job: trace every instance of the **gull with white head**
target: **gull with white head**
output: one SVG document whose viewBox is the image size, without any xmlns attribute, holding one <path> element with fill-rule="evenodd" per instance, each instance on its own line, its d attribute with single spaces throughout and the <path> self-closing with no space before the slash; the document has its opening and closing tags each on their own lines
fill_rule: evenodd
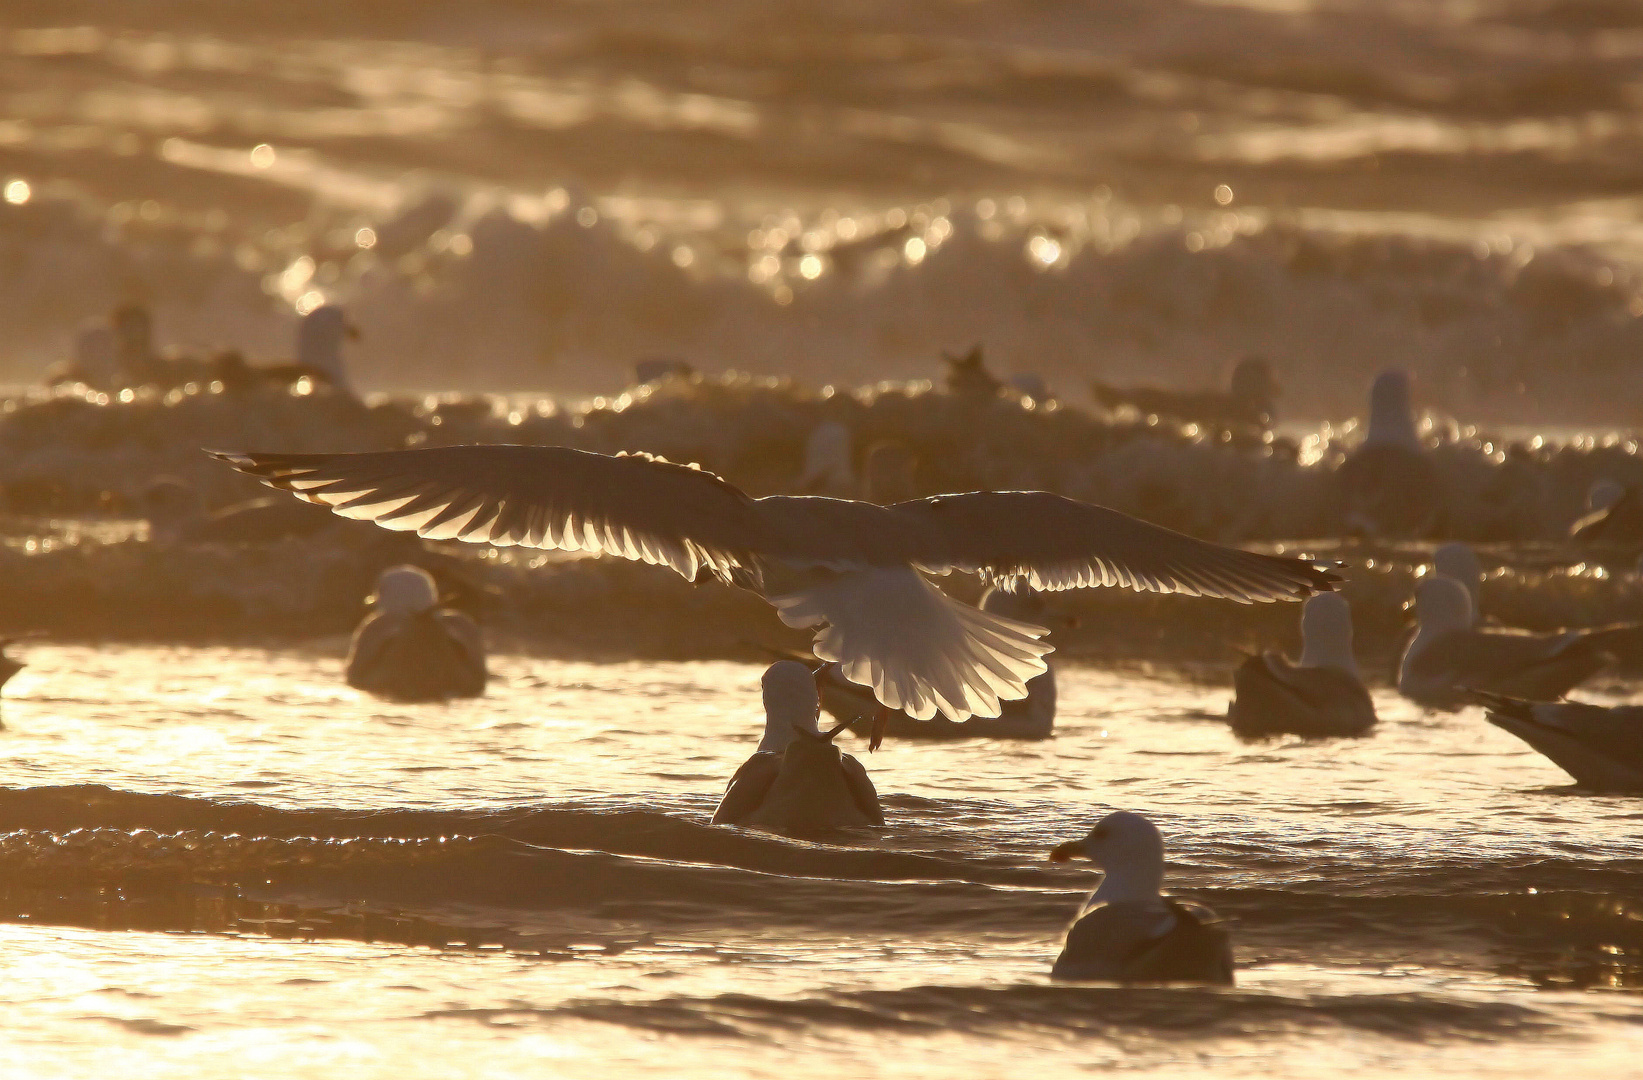
<svg viewBox="0 0 1643 1080">
<path fill-rule="evenodd" d="M 879 703 L 920 718 L 998 716 L 1001 701 L 1026 696 L 1026 682 L 1046 669 L 1046 628 L 977 610 L 944 595 L 926 576 L 968 570 L 996 584 L 1019 581 L 1047 591 L 1103 585 L 1251 602 L 1301 598 L 1333 588 L 1339 578 L 1305 560 L 1242 551 L 1184 536 L 1114 511 L 1045 492 L 969 492 L 883 505 L 813 496 L 750 497 L 713 473 L 642 454 L 607 455 L 554 446 L 475 445 L 350 454 L 216 453 L 236 468 L 340 514 L 433 539 L 597 552 L 670 567 L 692 581 L 702 571 L 763 596 L 790 627 L 815 627 L 814 653 L 839 664 L 847 680 L 872 688 Z"/>
<path fill-rule="evenodd" d="M 1417 632 L 1404 653 L 1398 675 L 1398 690 L 1407 697 L 1434 708 L 1455 709 L 1471 701 L 1470 691 L 1483 691 L 1540 701 L 1555 700 L 1611 664 L 1613 648 L 1635 648 L 1643 639 L 1643 623 L 1541 633 L 1476 626 L 1466 585 L 1449 577 L 1436 575 L 1423 579 L 1416 587 Z"/>
<path fill-rule="evenodd" d="M 1259 355 L 1250 355 L 1240 360 L 1233 370 L 1228 391 L 1179 391 L 1148 387 L 1119 388 L 1096 381 L 1091 383 L 1091 393 L 1098 403 L 1110 411 L 1128 407 L 1143 415 L 1155 415 L 1216 430 L 1257 431 L 1269 429 L 1273 422 L 1276 398 L 1280 389 L 1273 376 L 1270 362 Z"/>
<path fill-rule="evenodd" d="M 1589 489 L 1587 499 L 1588 512 L 1569 526 L 1569 539 L 1582 546 L 1623 551 L 1634 551 L 1643 547 L 1643 498 L 1633 486 L 1605 477 L 1594 482 Z"/>
<path fill-rule="evenodd" d="M 374 609 L 355 631 L 345 669 L 348 685 L 391 700 L 421 702 L 482 695 L 488 678 L 484 646 L 478 626 L 464 613 L 438 607 L 438 590 L 432 575 L 418 566 L 400 565 L 381 572 L 371 601 Z"/>
<path fill-rule="evenodd" d="M 1228 721 L 1239 738 L 1254 739 L 1287 733 L 1307 737 L 1354 736 L 1366 734 L 1377 722 L 1375 707 L 1361 680 L 1352 649 L 1352 623 L 1349 603 L 1339 593 L 1324 593 L 1307 599 L 1301 613 L 1302 653 L 1298 664 L 1271 650 L 1248 658 L 1235 673 L 1235 696 L 1228 708 Z"/>
<path fill-rule="evenodd" d="M 1105 816 L 1084 838 L 1057 846 L 1049 855 L 1053 861 L 1087 858 L 1105 873 L 1099 887 L 1087 899 L 1066 935 L 1062 950 L 1052 968 L 1051 979 L 1161 983 L 1186 982 L 1230 986 L 1234 980 L 1229 935 L 1210 909 L 1163 895 L 1164 860 L 1162 839 L 1156 826 L 1141 814 L 1118 810 Z"/>
<path fill-rule="evenodd" d="M 343 350 L 345 341 L 359 336 L 358 330 L 348 321 L 344 308 L 333 304 L 324 304 L 307 313 L 298 325 L 295 365 L 342 393 L 352 394 L 353 390 L 346 371 Z"/>
<path fill-rule="evenodd" d="M 819 697 L 811 671 L 796 661 L 781 661 L 769 666 L 761 681 L 766 716 L 764 734 L 754 754 L 736 771 L 712 819 L 713 823 L 755 827 L 788 834 L 801 834 L 843 827 L 885 824 L 876 791 L 861 762 L 837 749 L 832 742 L 844 724 L 825 733 L 818 730 Z"/>
<path fill-rule="evenodd" d="M 1356 532 L 1372 536 L 1410 537 L 1428 534 L 1436 525 L 1442 512 L 1441 491 L 1437 470 L 1421 441 L 1411 400 L 1411 381 L 1404 371 L 1391 370 L 1380 373 L 1372 386 L 1369 418 L 1364 442 L 1349 453 L 1336 472 L 1348 527 Z"/>
</svg>

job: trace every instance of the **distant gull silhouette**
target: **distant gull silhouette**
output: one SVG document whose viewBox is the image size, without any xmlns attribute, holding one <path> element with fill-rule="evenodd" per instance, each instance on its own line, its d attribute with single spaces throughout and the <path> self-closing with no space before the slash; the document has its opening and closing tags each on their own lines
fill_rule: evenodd
<svg viewBox="0 0 1643 1080">
<path fill-rule="evenodd" d="M 1105 409 L 1114 410 L 1128 406 L 1143 415 L 1151 414 L 1218 429 L 1265 430 L 1272 425 L 1275 399 L 1280 391 L 1265 357 L 1251 355 L 1241 359 L 1233 370 L 1228 391 L 1176 391 L 1147 387 L 1119 388 L 1097 381 L 1090 384 L 1092 395 Z"/>
<path fill-rule="evenodd" d="M 1410 398 L 1410 378 L 1405 372 L 1394 370 L 1381 373 L 1372 385 L 1369 421 L 1364 442 L 1349 453 L 1336 472 L 1349 528 L 1364 535 L 1402 537 L 1426 535 L 1434 528 L 1441 515 L 1441 494 L 1436 467 L 1422 444 Z"/>
<path fill-rule="evenodd" d="M 1351 610 L 1346 599 L 1336 592 L 1309 597 L 1302 609 L 1301 622 L 1303 643 L 1300 661 L 1294 664 L 1275 651 L 1249 657 L 1235 674 L 1235 696 L 1228 709 L 1228 719 L 1235 734 L 1247 739 L 1283 734 L 1317 737 L 1364 735 L 1375 725 L 1377 719 L 1373 703 L 1361 680 L 1353 654 Z"/>
<path fill-rule="evenodd" d="M 1587 497 L 1588 513 L 1569 526 L 1569 539 L 1582 546 L 1628 551 L 1643 547 L 1643 498 L 1635 488 L 1609 478 L 1602 478 L 1592 484 Z"/>
<path fill-rule="evenodd" d="M 349 685 L 390 700 L 425 702 L 483 695 L 488 677 L 481 630 L 466 614 L 438 606 L 438 590 L 433 576 L 421 567 L 400 564 L 381 572 L 372 601 L 375 609 L 354 631 L 344 676 Z"/>
<path fill-rule="evenodd" d="M 766 717 L 764 734 L 754 754 L 736 771 L 713 817 L 711 823 L 751 826 L 784 833 L 801 833 L 832 828 L 885 824 L 876 791 L 861 762 L 837 749 L 832 741 L 844 725 L 822 734 L 817 727 L 819 701 L 811 670 L 796 661 L 780 661 L 770 666 L 761 679 Z"/>
<path fill-rule="evenodd" d="M 1574 702 L 1537 702 L 1478 692 L 1473 697 L 1486 707 L 1488 721 L 1518 737 L 1559 766 L 1585 788 L 1611 792 L 1643 792 L 1643 706 L 1604 707 Z"/>
<path fill-rule="evenodd" d="M 750 497 L 711 472 L 642 454 L 607 455 L 553 446 L 476 445 L 351 454 L 214 453 L 240 470 L 346 516 L 435 539 L 605 553 L 669 567 L 693 581 L 701 571 L 759 593 L 794 627 L 817 627 L 813 652 L 840 665 L 847 680 L 872 688 L 879 702 L 924 720 L 939 712 L 954 720 L 999 715 L 1000 700 L 1025 697 L 1027 681 L 1045 670 L 1046 628 L 983 612 L 947 597 L 924 577 L 958 570 L 978 573 L 994 584 L 1016 581 L 1047 590 L 1106 585 L 1251 602 L 1296 599 L 1333 588 L 1340 578 L 1304 560 L 1240 551 L 1178 534 L 1117 512 L 1045 492 L 969 492 L 884 505 L 814 496 Z"/>
<path fill-rule="evenodd" d="M 1085 838 L 1060 845 L 1051 852 L 1052 861 L 1088 858 L 1105 872 L 1099 888 L 1085 901 L 1050 972 L 1053 979 L 1158 983 L 1181 982 L 1228 985 L 1234 982 L 1229 936 L 1209 908 L 1161 895 L 1164 867 L 1162 838 L 1153 823 L 1139 813 L 1119 811 L 1106 815 Z"/>
</svg>

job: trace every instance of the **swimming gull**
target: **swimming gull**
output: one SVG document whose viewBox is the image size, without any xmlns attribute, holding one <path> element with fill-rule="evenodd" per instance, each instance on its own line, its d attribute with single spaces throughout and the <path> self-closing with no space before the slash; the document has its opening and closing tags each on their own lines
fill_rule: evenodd
<svg viewBox="0 0 1643 1080">
<path fill-rule="evenodd" d="M 1559 766 L 1585 788 L 1613 792 L 1643 792 L 1643 706 L 1632 705 L 1609 707 L 1570 702 L 1536 702 L 1479 692 L 1475 698 L 1487 707 L 1487 720 L 1518 737 Z"/>
<path fill-rule="evenodd" d="M 1235 695 L 1227 710 L 1233 732 L 1246 739 L 1282 734 L 1316 737 L 1365 735 L 1378 719 L 1371 699 L 1361 680 L 1352 650 L 1352 626 L 1350 605 L 1339 593 L 1321 593 L 1306 600 L 1301 617 L 1303 648 L 1298 664 L 1270 651 L 1248 658 L 1235 674 Z"/>
<path fill-rule="evenodd" d="M 1469 596 L 1464 584 L 1448 577 L 1434 576 L 1421 581 L 1416 590 L 1417 631 L 1404 654 L 1398 673 L 1398 689 L 1407 697 L 1431 707 L 1454 709 L 1469 701 L 1468 691 L 1478 690 L 1541 701 L 1557 699 L 1611 663 L 1611 648 L 1632 646 L 1643 637 L 1643 625 L 1627 624 L 1598 628 L 1541 633 L 1475 626 Z"/>
<path fill-rule="evenodd" d="M 876 791 L 861 762 L 837 749 L 832 741 L 844 725 L 822 734 L 817 727 L 819 700 L 811 671 L 796 661 L 780 661 L 768 667 L 761 681 L 766 718 L 764 734 L 754 754 L 735 772 L 711 822 L 756 827 L 784 833 L 801 833 L 833 828 L 885 824 Z"/>
<path fill-rule="evenodd" d="M 212 511 L 207 510 L 198 489 L 186 480 L 164 475 L 146 485 L 138 501 L 149 524 L 149 540 L 162 545 L 185 543 L 246 544 L 270 543 L 289 538 L 306 538 L 348 525 L 322 508 L 277 496 L 246 500 Z"/>
<path fill-rule="evenodd" d="M 474 445 L 349 454 L 214 453 L 238 469 L 341 514 L 432 539 L 599 552 L 670 567 L 691 581 L 702 571 L 762 595 L 791 627 L 816 627 L 815 655 L 840 664 L 847 680 L 872 687 L 879 702 L 925 720 L 939 711 L 953 720 L 998 715 L 1000 699 L 1025 697 L 1027 680 L 1045 671 L 1045 628 L 979 611 L 942 594 L 924 575 L 969 570 L 996 584 L 1020 580 L 1034 588 L 1054 590 L 1102 585 L 1258 602 L 1300 598 L 1332 588 L 1339 578 L 1305 560 L 1240 551 L 1171 532 L 1116 511 L 1044 492 L 969 492 L 885 505 L 813 496 L 750 497 L 713 473 L 640 453 L 608 455 L 555 446 Z"/>
<path fill-rule="evenodd" d="M 1144 415 L 1152 414 L 1209 427 L 1248 430 L 1266 430 L 1272 426 L 1275 410 L 1274 404 L 1279 388 L 1273 377 L 1270 364 L 1263 356 L 1251 355 L 1240 360 L 1233 370 L 1228 391 L 1175 391 L 1149 387 L 1121 388 L 1098 382 L 1091 382 L 1091 391 L 1098 403 L 1111 411 L 1126 406 Z"/>
<path fill-rule="evenodd" d="M 1405 372 L 1394 370 L 1381 373 L 1372 386 L 1368 428 L 1364 442 L 1349 453 L 1336 472 L 1348 526 L 1352 531 L 1373 536 L 1423 536 L 1435 527 L 1442 509 L 1437 472 L 1420 439 L 1410 399 L 1410 380 Z"/>
<path fill-rule="evenodd" d="M 424 702 L 482 695 L 488 678 L 483 642 L 478 626 L 464 613 L 438 607 L 438 593 L 433 576 L 418 566 L 400 565 L 381 572 L 373 600 L 374 611 L 355 629 L 345 670 L 347 684 L 378 696 L 399 701 Z"/>
<path fill-rule="evenodd" d="M 1155 825 L 1139 813 L 1118 810 L 1105 816 L 1085 838 L 1057 846 L 1049 858 L 1061 862 L 1077 857 L 1088 858 L 1105 872 L 1100 885 L 1081 907 L 1079 917 L 1067 931 L 1063 947 L 1051 970 L 1051 979 L 1156 983 L 1185 982 L 1221 985 L 1233 984 L 1233 963 L 1228 932 L 1207 907 L 1161 895 L 1164 867 L 1162 839 Z"/>
<path fill-rule="evenodd" d="M 1588 512 L 1569 527 L 1569 537 L 1575 543 L 1589 547 L 1625 550 L 1635 550 L 1643 546 L 1643 498 L 1635 488 L 1609 478 L 1594 481 L 1588 493 Z"/>
</svg>

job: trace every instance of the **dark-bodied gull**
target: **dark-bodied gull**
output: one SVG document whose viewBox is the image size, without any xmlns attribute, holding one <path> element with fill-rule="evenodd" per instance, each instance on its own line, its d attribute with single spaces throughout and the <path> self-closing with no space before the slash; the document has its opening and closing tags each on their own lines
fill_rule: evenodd
<svg viewBox="0 0 1643 1080">
<path fill-rule="evenodd" d="M 1415 701 L 1435 708 L 1454 709 L 1472 700 L 1470 691 L 1483 691 L 1540 701 L 1555 700 L 1610 665 L 1614 648 L 1634 649 L 1643 636 L 1643 623 L 1541 633 L 1476 626 L 1466 584 L 1444 576 L 1432 576 L 1419 582 L 1414 599 L 1419 628 L 1403 655 L 1397 681 L 1399 692 Z"/>
<path fill-rule="evenodd" d="M 23 669 L 24 664 L 7 654 L 6 650 L 15 642 L 15 638 L 0 638 L 0 689 L 4 686 L 10 679 Z M 0 731 L 5 731 L 3 720 L 0 720 Z"/>
<path fill-rule="evenodd" d="M 1632 705 L 1608 707 L 1572 702 L 1535 702 L 1493 694 L 1477 693 L 1474 698 L 1486 707 L 1488 721 L 1518 737 L 1559 766 L 1584 787 L 1607 792 L 1643 792 L 1643 706 Z"/>
<path fill-rule="evenodd" d="M 1033 588 L 1055 590 L 1104 585 L 1252 602 L 1300 598 L 1333 588 L 1340 578 L 1302 559 L 1245 552 L 1177 534 L 1116 511 L 1044 492 L 971 492 L 881 505 L 815 496 L 750 497 L 711 472 L 638 453 L 610 455 L 552 446 L 476 445 L 351 454 L 214 453 L 238 469 L 336 512 L 430 539 L 599 552 L 670 567 L 691 581 L 702 571 L 763 595 L 790 627 L 816 627 L 814 653 L 838 664 L 849 681 L 872 688 L 881 704 L 925 720 L 939 711 L 953 720 L 998 715 L 1001 700 L 1024 697 L 1028 680 L 1046 670 L 1044 628 L 980 611 L 946 596 L 924 577 L 966 570 L 997 584 L 1021 580 Z"/>
<path fill-rule="evenodd" d="M 1408 537 L 1431 533 L 1442 514 L 1441 490 L 1436 466 L 1422 443 L 1410 399 L 1410 378 L 1405 372 L 1394 370 L 1381 373 L 1373 383 L 1366 438 L 1346 456 L 1335 474 L 1342 495 L 1347 525 L 1352 531 L 1375 537 Z"/>
<path fill-rule="evenodd" d="M 832 745 L 843 724 L 825 733 L 817 730 L 819 699 L 811 671 L 799 662 L 783 661 L 770 665 L 761 681 L 766 718 L 764 734 L 757 748 L 732 777 L 711 823 L 747 826 L 794 834 L 844 827 L 885 824 L 876 791 L 861 762 Z"/>
<path fill-rule="evenodd" d="M 1336 592 L 1311 596 L 1302 607 L 1302 653 L 1298 664 L 1273 651 L 1249 657 L 1235 673 L 1235 695 L 1227 711 L 1232 730 L 1241 738 L 1252 739 L 1281 734 L 1292 734 L 1310 738 L 1364 735 L 1375 725 L 1377 718 L 1372 700 L 1361 680 L 1353 654 L 1351 610 L 1347 600 Z"/>
<path fill-rule="evenodd" d="M 438 590 L 433 576 L 419 566 L 399 565 L 381 572 L 372 601 L 375 610 L 355 629 L 345 670 L 347 683 L 353 687 L 394 701 L 423 702 L 483 695 L 488 678 L 483 640 L 478 626 L 466 614 L 439 606 Z"/>
<path fill-rule="evenodd" d="M 1092 395 L 1108 411 L 1128 406 L 1143 415 L 1152 414 L 1214 429 L 1265 430 L 1272 426 L 1275 410 L 1274 403 L 1280 389 L 1273 376 L 1270 363 L 1263 357 L 1251 355 L 1239 361 L 1232 373 L 1229 391 L 1173 391 L 1148 387 L 1118 388 L 1097 381 L 1090 384 Z"/>
<path fill-rule="evenodd" d="M 1187 982 L 1220 985 L 1233 984 L 1233 962 L 1227 933 L 1210 909 L 1161 894 L 1164 865 L 1162 840 L 1157 828 L 1144 816 L 1127 810 L 1107 814 L 1085 838 L 1055 847 L 1049 858 L 1059 862 L 1083 856 L 1105 871 L 1100 885 L 1081 907 L 1079 917 L 1067 931 L 1062 951 L 1052 967 L 1051 979 L 1154 983 Z"/>
</svg>

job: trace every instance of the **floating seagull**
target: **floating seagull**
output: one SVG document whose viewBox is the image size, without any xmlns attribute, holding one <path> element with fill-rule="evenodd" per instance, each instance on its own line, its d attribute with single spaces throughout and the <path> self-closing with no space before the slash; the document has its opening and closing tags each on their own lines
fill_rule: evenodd
<svg viewBox="0 0 1643 1080">
<path fill-rule="evenodd" d="M 1024 697 L 1028 680 L 1045 671 L 1046 628 L 979 611 L 945 596 L 924 575 L 975 571 L 996 585 L 1019 580 L 1038 590 L 1113 585 L 1250 602 L 1300 598 L 1332 588 L 1340 578 L 1304 560 L 1246 552 L 1173 533 L 1118 512 L 1044 492 L 975 492 L 882 505 L 812 496 L 769 496 L 755 500 L 710 472 L 642 454 L 607 455 L 552 446 L 475 445 L 350 454 L 215 453 L 240 470 L 346 516 L 434 539 L 598 552 L 669 567 L 693 581 L 701 570 L 764 596 L 790 627 L 817 627 L 813 652 L 839 664 L 848 681 L 872 687 L 879 703 L 925 720 L 939 711 L 950 719 L 999 715 L 1000 699 Z"/>
<path fill-rule="evenodd" d="M 1379 374 L 1372 387 L 1369 422 L 1365 441 L 1348 454 L 1336 473 L 1349 528 L 1365 535 L 1403 537 L 1424 535 L 1434 528 L 1442 511 L 1437 470 L 1421 442 L 1410 402 L 1410 380 L 1405 372 L 1394 370 Z"/>
<path fill-rule="evenodd" d="M 783 833 L 803 833 L 842 827 L 884 824 L 876 790 L 860 761 L 837 750 L 832 741 L 845 724 L 824 733 L 818 731 L 819 698 L 811 670 L 796 661 L 781 661 L 769 666 L 761 681 L 766 715 L 764 735 L 754 754 L 736 771 L 713 817 L 712 823 L 757 827 Z"/>
<path fill-rule="evenodd" d="M 181 370 L 172 376 L 172 381 L 192 377 L 220 381 L 228 391 L 245 391 L 260 388 L 287 388 L 306 378 L 311 387 L 325 386 L 340 394 L 352 397 L 354 392 L 347 375 L 343 353 L 345 341 L 361 337 L 358 328 L 348 321 L 344 309 L 337 305 L 324 304 L 307 313 L 298 324 L 295 360 L 248 362 L 236 349 L 220 353 L 209 362 L 209 370 L 202 375 L 193 375 Z"/>
<path fill-rule="evenodd" d="M 1164 866 L 1162 841 L 1156 826 L 1140 814 L 1119 810 L 1105 816 L 1085 838 L 1060 845 L 1051 852 L 1050 859 L 1063 862 L 1080 856 L 1092 861 L 1105 872 L 1099 887 L 1081 907 L 1079 916 L 1066 933 L 1064 946 L 1051 971 L 1051 979 L 1156 983 L 1187 982 L 1230 986 L 1234 980 L 1229 935 L 1214 913 L 1203 906 L 1161 895 Z"/>
<path fill-rule="evenodd" d="M 478 627 L 466 614 L 438 607 L 438 592 L 432 575 L 418 567 L 403 564 L 381 572 L 372 602 L 375 609 L 355 630 L 346 666 L 346 682 L 355 688 L 392 700 L 417 702 L 483 695 L 488 676 L 482 638 Z"/>
<path fill-rule="evenodd" d="M 997 718 L 975 717 L 956 723 L 939 716 L 923 722 L 900 712 L 890 714 L 883 733 L 894 738 L 937 739 L 992 738 L 1038 740 L 1052 737 L 1058 694 L 1054 666 L 1048 663 L 1046 671 L 1028 681 L 1026 698 L 1001 702 L 1001 712 Z M 872 721 L 877 704 L 870 690 L 845 679 L 835 664 L 825 664 L 815 673 L 823 709 L 837 719 L 854 726 Z M 1044 627 L 1051 623 L 1042 594 L 1018 585 L 1014 588 L 990 587 L 978 602 L 981 611 Z"/>
<path fill-rule="evenodd" d="M 1575 543 L 1583 546 L 1627 551 L 1643 548 L 1643 498 L 1635 488 L 1606 477 L 1593 483 L 1586 499 L 1590 511 L 1569 527 L 1569 537 Z"/>
<path fill-rule="evenodd" d="M 1183 392 L 1146 387 L 1120 388 L 1093 381 L 1090 389 L 1098 403 L 1111 411 L 1127 405 L 1143 415 L 1152 414 L 1214 428 L 1267 430 L 1273 422 L 1274 404 L 1279 388 L 1273 377 L 1270 364 L 1265 358 L 1253 355 L 1242 358 L 1233 370 L 1228 391 Z"/>
<path fill-rule="evenodd" d="M 1306 600 L 1301 617 L 1303 648 L 1298 665 L 1271 651 L 1248 658 L 1235 674 L 1235 695 L 1227 710 L 1233 731 L 1241 738 L 1252 739 L 1281 734 L 1317 737 L 1364 735 L 1375 725 L 1377 718 L 1373 703 L 1361 680 L 1352 650 L 1352 623 L 1349 603 L 1338 593 L 1321 593 Z"/>
<path fill-rule="evenodd" d="M 1537 702 L 1478 692 L 1474 698 L 1487 707 L 1487 720 L 1518 737 L 1559 766 L 1584 787 L 1608 792 L 1643 792 L 1643 706 L 1604 707 L 1573 702 Z"/>
<path fill-rule="evenodd" d="M 1403 656 L 1398 675 L 1398 689 L 1407 697 L 1431 707 L 1454 709 L 1469 701 L 1468 691 L 1477 690 L 1540 701 L 1555 700 L 1611 663 L 1611 648 L 1632 647 L 1643 637 L 1643 624 L 1625 624 L 1601 628 L 1541 633 L 1475 626 L 1466 585 L 1449 577 L 1435 576 L 1420 581 L 1414 598 L 1419 627 Z"/>
</svg>

